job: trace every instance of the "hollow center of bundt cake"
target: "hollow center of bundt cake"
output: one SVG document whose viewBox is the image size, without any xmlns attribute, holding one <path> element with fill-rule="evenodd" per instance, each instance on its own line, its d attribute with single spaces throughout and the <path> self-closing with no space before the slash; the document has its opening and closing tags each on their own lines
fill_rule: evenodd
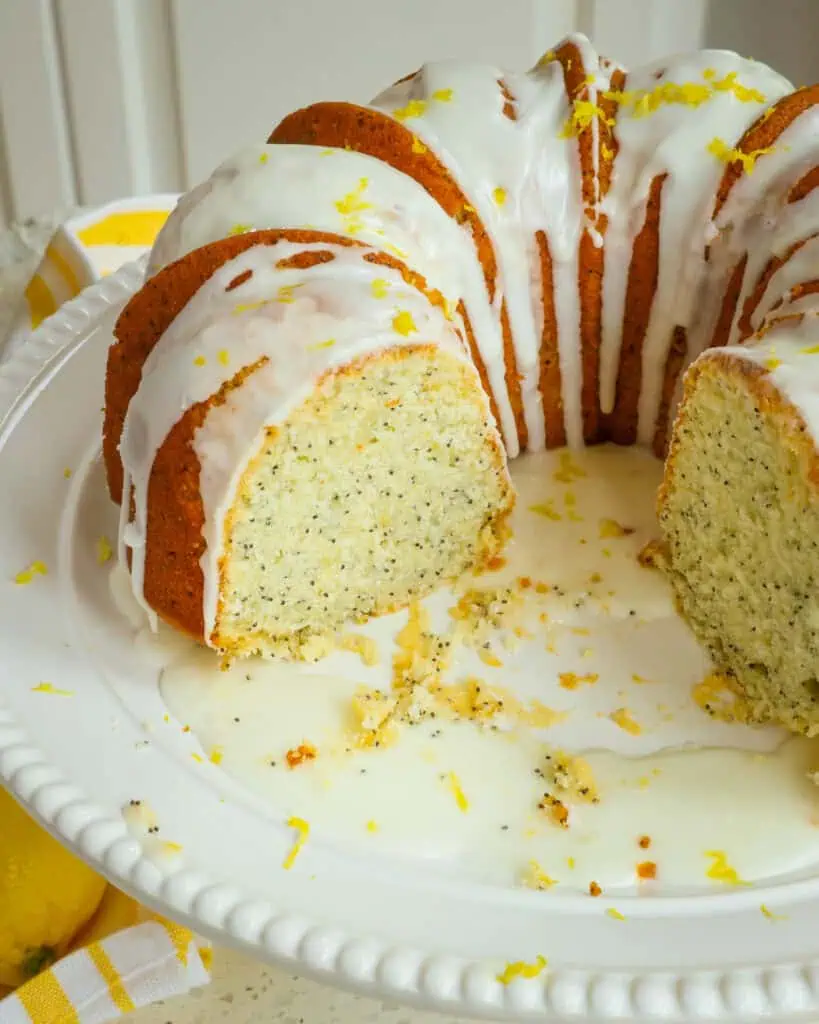
<svg viewBox="0 0 819 1024">
<path fill-rule="evenodd" d="M 394 610 L 492 557 L 503 543 L 504 521 L 513 500 L 496 434 L 489 425 L 488 409 L 475 374 L 467 364 L 432 347 L 401 348 L 326 376 L 315 393 L 283 425 L 269 428 L 264 445 L 245 473 L 226 533 L 222 605 L 217 616 L 216 644 L 230 653 L 299 653 L 299 648 L 348 621 Z"/>
<path fill-rule="evenodd" d="M 719 664 L 731 670 L 759 711 L 802 729 L 819 720 L 819 612 L 815 597 L 819 574 L 819 513 L 802 460 L 810 458 L 793 411 L 775 409 L 731 376 L 703 373 L 678 425 L 679 442 L 673 451 L 675 480 L 660 520 L 671 549 L 670 578 L 686 617 Z"/>
</svg>

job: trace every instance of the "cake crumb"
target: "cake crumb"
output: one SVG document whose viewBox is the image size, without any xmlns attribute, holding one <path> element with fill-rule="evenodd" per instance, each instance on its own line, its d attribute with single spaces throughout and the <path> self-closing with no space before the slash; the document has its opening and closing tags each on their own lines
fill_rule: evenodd
<svg viewBox="0 0 819 1024">
<path fill-rule="evenodd" d="M 638 551 L 637 560 L 639 565 L 645 568 L 656 569 L 662 569 L 667 560 L 665 547 L 662 541 L 658 539 L 651 539 Z"/>
<path fill-rule="evenodd" d="M 729 723 L 753 723 L 756 719 L 753 709 L 744 698 L 734 678 L 724 673 L 712 672 L 691 688 L 692 697 L 697 706 L 712 718 Z"/>
<path fill-rule="evenodd" d="M 316 759 L 318 753 L 316 749 L 312 744 L 306 743 L 302 743 L 298 747 L 288 750 L 286 754 L 286 761 L 289 768 L 293 769 L 304 763 Z"/>
<path fill-rule="evenodd" d="M 548 793 L 544 793 L 538 804 L 538 808 L 546 813 L 549 819 L 560 828 L 568 829 L 569 825 L 569 811 L 565 804 L 557 798 Z"/>
<path fill-rule="evenodd" d="M 340 637 L 338 644 L 340 650 L 350 652 L 358 655 L 365 666 L 371 667 L 379 664 L 379 652 L 377 642 L 372 638 L 361 634 L 349 633 Z"/>
<path fill-rule="evenodd" d="M 652 880 L 657 878 L 657 866 L 655 862 L 651 861 L 644 861 L 637 864 L 636 871 L 637 877 L 642 880 Z"/>
<path fill-rule="evenodd" d="M 595 881 L 591 881 L 589 884 L 589 895 L 593 897 L 599 897 L 602 893 L 602 889 L 600 885 Z"/>
<path fill-rule="evenodd" d="M 561 797 L 576 802 L 599 803 L 599 794 L 591 767 L 584 758 L 561 751 L 557 751 L 546 756 L 546 764 L 541 774 L 551 786 L 561 791 Z"/>
</svg>

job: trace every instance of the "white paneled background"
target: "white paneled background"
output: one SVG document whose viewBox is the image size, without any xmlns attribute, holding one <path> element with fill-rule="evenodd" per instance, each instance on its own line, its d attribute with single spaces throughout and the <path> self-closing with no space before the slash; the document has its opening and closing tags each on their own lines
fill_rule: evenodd
<svg viewBox="0 0 819 1024">
<path fill-rule="evenodd" d="M 364 103 L 387 84 L 433 57 L 472 55 L 511 68 L 525 68 L 566 33 L 576 28 L 590 35 L 601 51 L 627 64 L 698 46 L 730 48 L 771 63 L 799 84 L 819 79 L 819 0 L 358 0 L 0 0 L 0 224 L 42 214 L 73 203 L 91 204 L 134 193 L 179 190 L 202 178 L 229 153 L 245 142 L 263 140 L 283 114 L 317 99 L 344 98 Z"/>
</svg>

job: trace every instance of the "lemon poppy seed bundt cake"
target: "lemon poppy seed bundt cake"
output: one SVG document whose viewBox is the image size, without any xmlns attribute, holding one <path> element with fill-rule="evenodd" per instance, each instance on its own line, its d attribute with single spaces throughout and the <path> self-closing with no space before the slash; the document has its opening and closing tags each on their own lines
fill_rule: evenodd
<svg viewBox="0 0 819 1024">
<path fill-rule="evenodd" d="M 148 609 L 223 652 L 304 653 L 323 629 L 399 606 L 498 553 L 513 498 L 504 460 L 521 452 L 610 441 L 645 446 L 664 456 L 688 365 L 686 413 L 675 438 L 662 509 L 670 578 L 699 638 L 727 665 L 713 635 L 714 609 L 695 615 L 681 578 L 710 568 L 682 554 L 698 542 L 691 510 L 704 481 L 691 475 L 703 439 L 729 446 L 730 431 L 711 390 L 694 410 L 706 380 L 737 396 L 729 411 L 749 424 L 748 396 L 765 394 L 764 409 L 785 408 L 794 377 L 749 354 L 775 329 L 786 341 L 819 304 L 812 263 L 819 236 L 819 88 L 798 89 L 766 66 L 725 51 L 699 51 L 630 71 L 598 55 L 586 38 L 571 35 L 524 74 L 457 61 L 432 63 L 395 84 L 366 107 L 342 102 L 317 103 L 285 117 L 265 144 L 248 147 L 181 199 L 152 249 L 146 284 L 121 314 L 107 367 L 104 448 L 111 495 L 121 504 L 120 555 L 129 561 L 135 595 Z M 692 530 L 674 534 L 687 516 Z M 790 339 L 788 354 L 806 347 Z"/>
</svg>

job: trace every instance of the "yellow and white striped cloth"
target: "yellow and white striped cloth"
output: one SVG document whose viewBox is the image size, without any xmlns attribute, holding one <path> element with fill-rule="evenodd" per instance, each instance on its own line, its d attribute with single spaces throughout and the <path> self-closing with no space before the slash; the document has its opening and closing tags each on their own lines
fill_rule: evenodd
<svg viewBox="0 0 819 1024">
<path fill-rule="evenodd" d="M 110 886 L 99 910 L 74 951 L 3 999 L 0 990 L 0 1024 L 103 1024 L 137 1008 L 208 983 L 211 950 L 188 929 L 152 915 Z M 24 304 L 0 355 L 0 359 L 24 345 L 32 330 L 84 287 L 147 251 L 176 201 L 176 195 L 163 195 L 117 201 L 67 221 L 54 235 L 26 291 Z"/>
<path fill-rule="evenodd" d="M 158 919 L 129 927 L 100 941 L 95 941 L 62 959 L 0 1002 L 0 1024 L 103 1024 L 143 1006 L 186 992 L 209 981 L 210 950 L 200 946 L 192 933 L 183 927 Z"/>
<path fill-rule="evenodd" d="M 2 351 L 3 358 L 9 356 L 22 345 L 31 331 L 57 310 L 62 303 L 78 294 L 83 288 L 110 273 L 149 250 L 158 232 L 179 197 L 174 194 L 161 194 L 116 201 L 69 219 L 55 232 L 46 249 L 40 264 L 25 290 L 25 297 Z"/>
</svg>

